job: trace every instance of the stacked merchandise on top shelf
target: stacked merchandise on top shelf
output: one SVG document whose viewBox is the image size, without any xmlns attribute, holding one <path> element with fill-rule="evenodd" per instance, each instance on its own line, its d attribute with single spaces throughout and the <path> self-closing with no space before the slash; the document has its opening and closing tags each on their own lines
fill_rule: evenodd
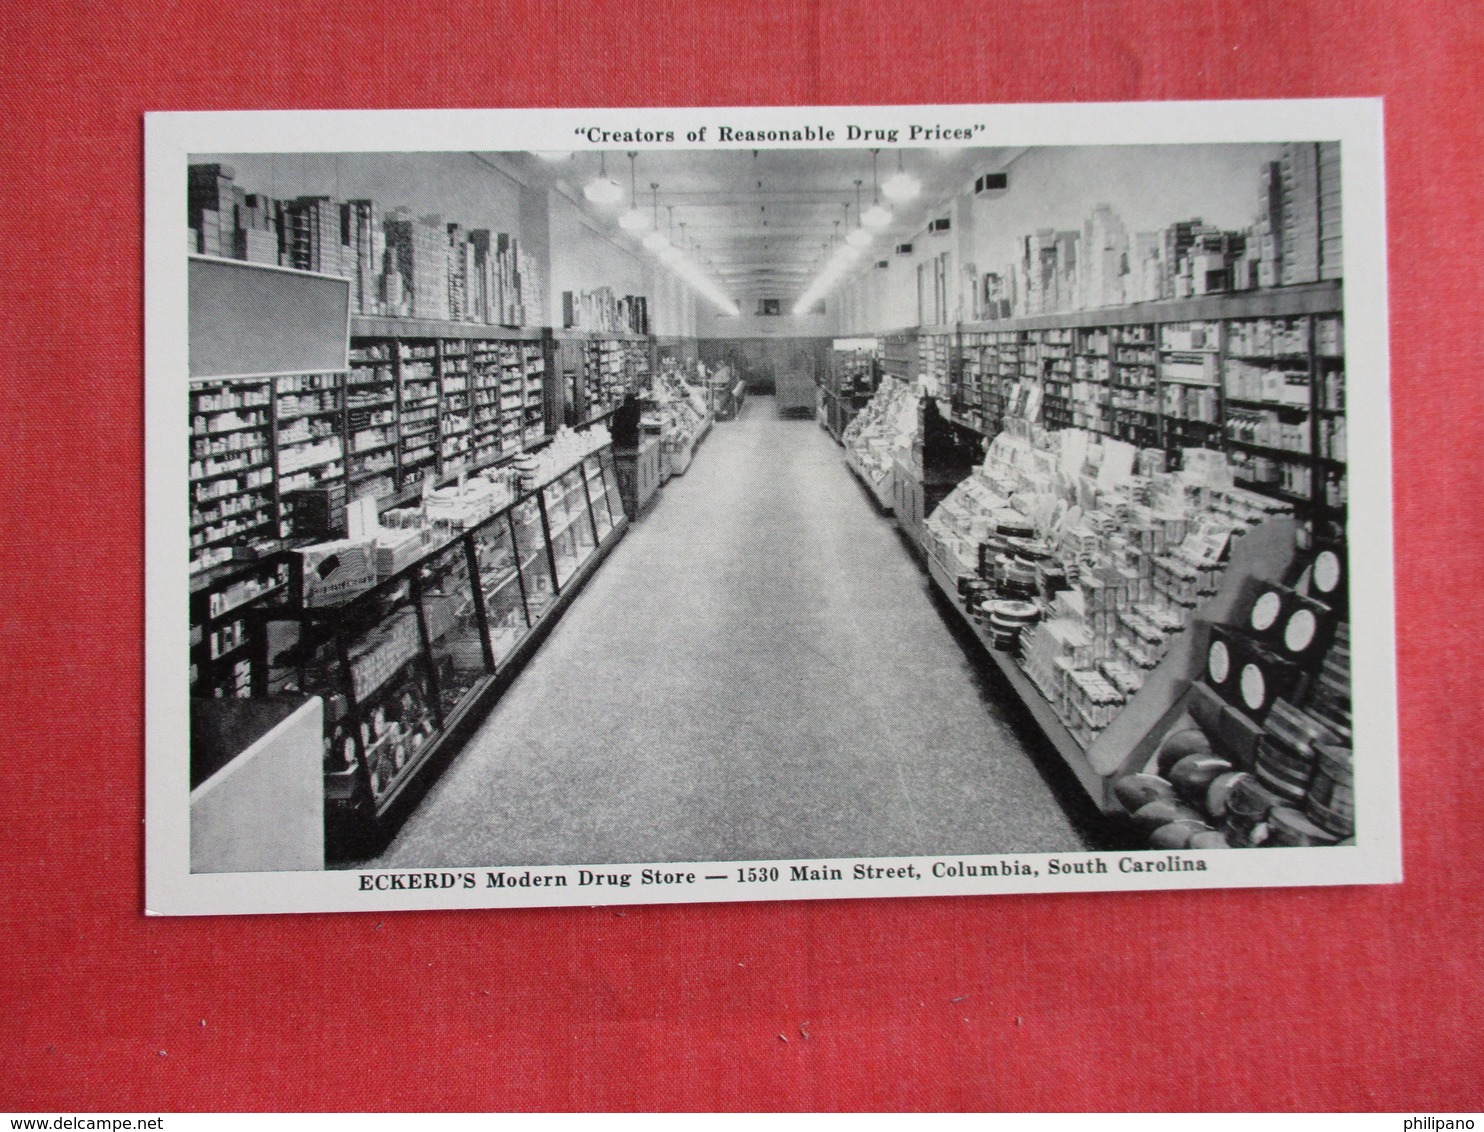
<svg viewBox="0 0 1484 1132">
<path fill-rule="evenodd" d="M 984 461 L 929 517 L 930 551 L 937 567 L 957 584 L 968 611 L 988 630 L 992 646 L 1015 658 L 1077 744 L 1085 750 L 1118 718 L 1223 582 L 1236 545 L 1244 536 L 1290 510 L 1283 503 L 1234 487 L 1224 454 L 1192 449 L 1181 473 L 1165 472 L 1163 454 L 1071 428 L 1053 432 L 1014 419 L 991 444 Z"/>
<path fill-rule="evenodd" d="M 892 493 L 891 480 L 897 463 L 906 463 L 919 431 L 919 394 L 908 382 L 889 377 L 884 379 L 873 397 L 845 430 L 843 439 L 848 465 L 862 479 L 885 510 L 892 511 Z"/>
<path fill-rule="evenodd" d="M 1278 160 L 1258 165 L 1255 219 L 1251 225 L 1229 230 L 1192 217 L 1156 230 L 1130 232 L 1111 205 L 1100 204 L 1074 229 L 1043 228 L 1020 237 L 1018 259 L 979 278 L 978 307 L 987 320 L 1028 317 L 1341 279 L 1343 272 L 1339 143 L 1291 143 L 1278 150 Z"/>
<path fill-rule="evenodd" d="M 235 169 L 224 164 L 194 164 L 188 170 L 189 251 L 343 277 L 350 281 L 351 310 L 356 314 L 454 321 L 487 325 L 526 326 L 546 305 L 535 267 L 515 235 L 483 228 L 469 229 L 436 215 L 417 216 L 406 206 L 384 210 L 369 198 L 344 201 L 313 195 L 281 200 L 250 192 L 235 183 Z M 643 297 L 631 297 L 647 322 Z"/>
<path fill-rule="evenodd" d="M 563 328 L 592 330 L 602 332 L 625 332 L 645 335 L 649 334 L 649 316 L 647 298 L 642 295 L 619 296 L 609 286 L 587 291 L 563 291 Z"/>
</svg>

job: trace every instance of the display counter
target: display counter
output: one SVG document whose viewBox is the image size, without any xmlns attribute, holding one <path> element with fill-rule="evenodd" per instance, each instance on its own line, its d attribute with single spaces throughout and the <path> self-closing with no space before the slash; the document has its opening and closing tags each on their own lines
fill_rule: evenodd
<svg viewBox="0 0 1484 1132">
<path fill-rule="evenodd" d="M 322 778 L 323 703 L 319 698 L 296 695 L 253 700 L 233 697 L 196 698 L 191 701 L 191 773 L 190 818 L 191 871 L 195 873 L 311 871 L 324 868 L 324 797 Z"/>
<path fill-rule="evenodd" d="M 638 447 L 634 449 L 613 449 L 613 459 L 623 506 L 629 518 L 638 518 L 657 492 L 663 480 L 661 461 L 663 448 L 661 440 L 654 436 L 643 436 Z"/>
<path fill-rule="evenodd" d="M 626 527 L 614 457 L 606 446 L 473 526 L 446 533 L 394 573 L 340 604 L 309 608 L 294 602 L 299 587 L 290 585 L 285 601 L 255 612 L 256 697 L 291 689 L 324 700 L 323 771 L 327 856 L 344 859 L 375 853 L 423 790 L 466 739 Z"/>
</svg>

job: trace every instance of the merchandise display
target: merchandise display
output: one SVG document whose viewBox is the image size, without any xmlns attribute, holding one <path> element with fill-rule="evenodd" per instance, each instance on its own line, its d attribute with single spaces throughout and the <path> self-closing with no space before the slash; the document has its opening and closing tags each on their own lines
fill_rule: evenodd
<svg viewBox="0 0 1484 1132">
<path fill-rule="evenodd" d="M 895 468 L 911 450 L 918 432 L 919 394 L 904 382 L 890 377 L 883 380 L 873 397 L 845 430 L 843 440 L 848 465 L 870 490 L 884 510 L 892 510 L 891 480 Z"/>
<path fill-rule="evenodd" d="M 1318 305 L 1338 312 L 1341 300 L 1338 284 L 1319 284 L 1319 292 L 1273 292 L 1246 297 L 1217 295 L 1199 302 L 1200 318 L 1158 317 L 1162 308 L 1177 316 L 1193 309 L 1134 307 L 1102 313 L 1104 324 L 1016 329 L 1013 322 L 979 324 L 962 330 L 957 365 L 950 365 L 949 418 L 984 436 L 994 436 L 1009 416 L 1024 416 L 1053 429 L 1080 428 L 1147 449 L 1162 449 L 1167 467 L 1178 468 L 1184 453 L 1198 448 L 1228 452 L 1238 484 L 1292 505 L 1304 517 L 1334 531 L 1342 527 L 1347 495 L 1343 324 L 1339 313 L 1288 314 Z"/>
<path fill-rule="evenodd" d="M 595 419 L 614 409 L 632 385 L 628 364 L 628 352 L 622 339 L 593 338 L 586 342 L 583 370 L 583 403 L 587 408 L 587 419 Z"/>
<path fill-rule="evenodd" d="M 578 292 L 566 291 L 562 293 L 563 315 L 563 327 L 602 332 L 622 331 L 643 335 L 649 334 L 648 300 L 643 295 L 618 296 L 610 288 L 604 287 L 595 290 Z"/>
<path fill-rule="evenodd" d="M 986 320 L 1031 317 L 1340 279 L 1343 274 L 1340 203 L 1340 156 L 1338 142 L 1285 144 L 1277 161 L 1264 162 L 1257 170 L 1256 217 L 1248 227 L 1226 230 L 1197 218 L 1179 221 L 1163 229 L 1129 233 L 1114 207 L 1099 203 L 1078 229 L 1043 228 L 1020 239 L 1020 258 L 997 271 L 985 273 L 965 309 L 978 310 Z"/>
<path fill-rule="evenodd" d="M 950 368 L 956 334 L 923 332 L 917 340 L 917 379 L 925 394 L 940 402 L 943 407 L 942 411 L 947 415 L 950 398 Z"/>
<path fill-rule="evenodd" d="M 235 168 L 222 164 L 197 164 L 189 167 L 188 218 L 191 250 L 197 254 L 237 259 L 343 277 L 351 281 L 351 310 L 358 314 L 517 327 L 537 325 L 545 302 L 540 282 L 517 236 L 487 229 L 470 230 L 436 215 L 416 216 L 405 206 L 382 211 L 372 199 L 338 201 L 330 197 L 309 195 L 279 201 L 237 186 Z"/>
<path fill-rule="evenodd" d="M 320 696 L 326 704 L 324 746 L 329 851 L 333 856 L 363 852 L 390 828 L 386 820 L 398 795 L 475 706 L 497 694 L 497 678 L 624 526 L 607 431 L 600 426 L 582 432 L 562 431 L 546 448 L 510 467 L 427 492 L 418 505 L 388 510 L 354 538 L 299 548 L 291 561 L 293 582 L 277 587 L 252 620 L 250 648 L 263 661 L 250 672 L 254 697 L 296 691 Z"/>
<path fill-rule="evenodd" d="M 1318 600 L 1321 552 L 1299 570 L 1296 582 L 1307 594 L 1281 585 L 1252 585 L 1244 596 L 1235 626 L 1213 626 L 1199 679 L 1191 686 L 1183 712 L 1161 740 L 1147 767 L 1116 782 L 1113 792 L 1135 823 L 1145 830 L 1153 847 L 1171 849 L 1321 846 L 1352 843 L 1355 834 L 1350 715 L 1348 626 L 1338 611 Z M 1146 798 L 1179 797 L 1192 811 L 1174 830 L 1143 808 Z"/>
<path fill-rule="evenodd" d="M 829 364 L 821 374 L 819 413 L 822 425 L 838 440 L 842 440 L 852 421 L 873 395 L 881 379 L 880 344 L 874 339 L 837 340 L 829 356 Z"/>
<path fill-rule="evenodd" d="M 1234 485 L 1223 453 L 1192 451 L 1180 472 L 1166 472 L 1161 454 L 1076 429 L 1050 430 L 1013 418 L 989 446 L 985 459 L 927 518 L 928 547 L 934 576 L 978 626 L 1003 667 L 1012 663 L 1024 674 L 1026 689 L 1058 723 L 1072 757 L 1095 779 L 1094 800 L 1107 805 L 1109 781 L 1124 771 L 1127 760 L 1188 685 L 1198 623 L 1224 622 L 1238 586 L 1279 580 L 1293 555 L 1294 528 L 1291 507 Z"/>
<path fill-rule="evenodd" d="M 660 438 L 662 462 L 661 478 L 682 474 L 688 468 L 696 447 L 710 426 L 712 419 L 702 394 L 685 385 L 677 375 L 656 375 L 641 398 L 641 428 L 647 433 Z"/>
</svg>

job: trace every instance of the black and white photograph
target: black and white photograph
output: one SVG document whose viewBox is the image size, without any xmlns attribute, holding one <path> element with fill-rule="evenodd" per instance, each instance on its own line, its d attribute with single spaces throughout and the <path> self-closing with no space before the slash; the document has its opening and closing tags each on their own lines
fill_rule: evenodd
<svg viewBox="0 0 1484 1132">
<path fill-rule="evenodd" d="M 147 910 L 165 914 L 602 904 L 1393 882 L 1400 880 L 1380 103 L 1343 100 L 1149 105 L 154 114 L 146 125 Z"/>
</svg>

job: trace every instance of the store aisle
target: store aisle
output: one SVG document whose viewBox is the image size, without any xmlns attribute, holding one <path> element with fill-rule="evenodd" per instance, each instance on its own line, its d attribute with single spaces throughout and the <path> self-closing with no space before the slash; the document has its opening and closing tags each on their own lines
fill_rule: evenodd
<svg viewBox="0 0 1484 1132">
<path fill-rule="evenodd" d="M 928 580 L 844 465 L 840 449 L 813 421 L 777 420 L 772 398 L 752 398 L 738 421 L 716 424 L 686 475 L 669 481 L 656 504 L 622 540 L 479 731 L 416 810 L 378 864 L 387 867 L 771 859 L 1082 850 L 1085 846 L 930 599 Z"/>
</svg>

